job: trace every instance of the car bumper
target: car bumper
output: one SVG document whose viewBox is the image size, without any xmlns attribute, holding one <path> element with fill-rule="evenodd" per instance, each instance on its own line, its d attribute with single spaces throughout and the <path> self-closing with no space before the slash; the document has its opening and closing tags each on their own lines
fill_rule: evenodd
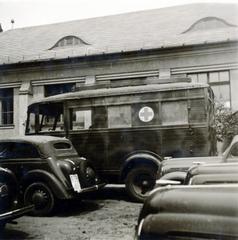
<svg viewBox="0 0 238 240">
<path fill-rule="evenodd" d="M 99 184 L 85 188 L 81 189 L 80 193 L 88 192 L 92 191 L 96 191 L 96 190 L 100 189 L 106 185 L 106 183 L 101 183 Z"/>
<path fill-rule="evenodd" d="M 14 219 L 18 218 L 26 214 L 27 213 L 28 213 L 34 209 L 34 205 L 29 205 L 31 206 L 28 206 L 21 208 L 13 210 L 0 214 L 0 221 L 1 223 L 5 223 L 9 222 Z"/>
</svg>

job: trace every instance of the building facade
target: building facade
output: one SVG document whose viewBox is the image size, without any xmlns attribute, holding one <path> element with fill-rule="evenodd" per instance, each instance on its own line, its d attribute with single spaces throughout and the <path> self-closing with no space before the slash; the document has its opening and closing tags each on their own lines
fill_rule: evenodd
<svg viewBox="0 0 238 240">
<path fill-rule="evenodd" d="M 165 78 L 189 76 L 195 82 L 205 82 L 211 85 L 217 100 L 234 111 L 238 111 L 238 33 L 237 6 L 230 4 L 195 4 L 124 14 L 41 26 L 16 29 L 0 32 L 0 137 L 19 135 L 23 135 L 25 126 L 27 106 L 35 100 L 56 94 L 72 91 L 87 84 L 103 83 L 126 84 L 138 84 L 146 82 L 152 79 L 159 82 Z"/>
</svg>

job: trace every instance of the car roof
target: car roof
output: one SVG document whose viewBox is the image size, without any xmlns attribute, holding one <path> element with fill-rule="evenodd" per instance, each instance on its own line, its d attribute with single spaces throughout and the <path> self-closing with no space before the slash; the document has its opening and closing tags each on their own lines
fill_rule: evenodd
<svg viewBox="0 0 238 240">
<path fill-rule="evenodd" d="M 20 136 L 4 138 L 1 139 L 0 142 L 15 141 L 21 141 L 35 143 L 46 143 L 50 141 L 60 141 L 65 140 L 69 141 L 66 138 L 50 136 L 35 135 L 33 136 Z"/>
</svg>

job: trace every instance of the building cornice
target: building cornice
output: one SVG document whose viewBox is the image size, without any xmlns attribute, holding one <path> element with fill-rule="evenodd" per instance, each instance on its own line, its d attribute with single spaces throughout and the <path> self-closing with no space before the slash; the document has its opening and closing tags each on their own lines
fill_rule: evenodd
<svg viewBox="0 0 238 240">
<path fill-rule="evenodd" d="M 18 71 L 22 72 L 23 71 L 31 72 L 32 71 L 38 71 L 39 69 L 43 70 L 49 67 L 57 69 L 62 67 L 63 65 L 65 69 L 71 69 L 75 67 L 80 67 L 91 66 L 93 63 L 93 66 L 101 66 L 110 62 L 119 62 L 142 61 L 145 59 L 151 59 L 170 58 L 178 56 L 193 56 L 197 54 L 202 54 L 211 52 L 213 53 L 217 53 L 225 51 L 238 51 L 238 41 L 226 41 L 228 42 L 212 43 L 207 43 L 195 45 L 186 45 L 176 46 L 168 48 L 161 46 L 160 48 L 152 49 L 142 49 L 128 52 L 124 51 L 106 54 L 106 53 L 95 55 L 88 55 L 77 57 L 70 57 L 63 59 L 49 59 L 38 61 L 22 62 L 10 64 L 4 64 L 0 65 L 0 71 L 8 72 L 14 71 L 14 72 Z"/>
<path fill-rule="evenodd" d="M 234 63 L 231 63 L 211 65 L 199 66 L 192 66 L 188 67 L 176 68 L 171 69 L 171 74 L 176 74 L 191 73 L 197 73 L 201 72 L 216 71 L 227 70 L 238 69 L 238 62 Z"/>
</svg>

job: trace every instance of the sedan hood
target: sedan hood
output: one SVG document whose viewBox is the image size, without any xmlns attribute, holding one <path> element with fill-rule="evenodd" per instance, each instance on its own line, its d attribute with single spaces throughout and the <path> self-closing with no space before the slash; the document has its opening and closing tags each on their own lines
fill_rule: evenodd
<svg viewBox="0 0 238 240">
<path fill-rule="evenodd" d="M 187 171 L 191 166 L 206 163 L 219 163 L 223 161 L 223 157 L 221 156 L 213 156 L 211 157 L 200 157 L 182 158 L 173 158 L 166 160 L 162 161 L 162 173 L 163 175 L 170 172 L 179 171 Z"/>
</svg>

